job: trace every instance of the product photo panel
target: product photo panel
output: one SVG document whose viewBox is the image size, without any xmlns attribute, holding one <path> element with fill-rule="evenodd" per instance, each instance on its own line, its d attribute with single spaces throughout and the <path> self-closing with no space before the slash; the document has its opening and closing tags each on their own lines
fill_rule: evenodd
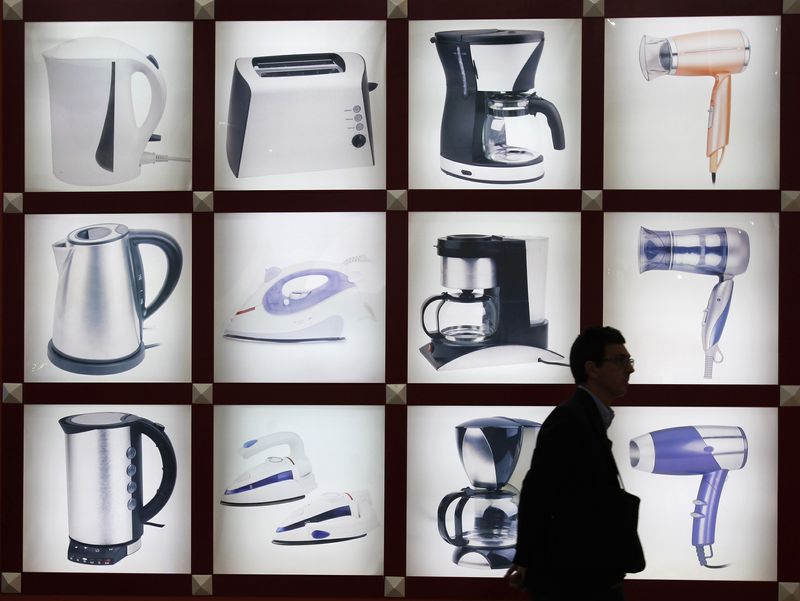
<svg viewBox="0 0 800 601">
<path fill-rule="evenodd" d="M 645 570 L 627 578 L 687 580 L 775 580 L 777 575 L 777 408 L 713 408 L 699 407 L 615 408 L 615 417 L 609 433 L 616 462 L 627 490 L 641 498 L 638 531 L 647 563 Z"/>
<path fill-rule="evenodd" d="M 414 406 L 408 409 L 407 483 L 407 532 L 406 571 L 408 576 L 500 577 L 513 561 L 517 535 L 519 495 L 524 477 L 529 468 L 539 429 L 553 407 L 437 406 L 426 407 Z"/>
<path fill-rule="evenodd" d="M 192 108 L 192 24 L 179 22 L 39 22 L 25 24 L 25 191 L 191 190 Z"/>
<path fill-rule="evenodd" d="M 631 353 L 637 360 L 633 382 L 652 384 L 778 384 L 778 215 L 768 213 L 681 213 L 605 213 L 603 322 L 619 328 L 625 336 Z"/>
<path fill-rule="evenodd" d="M 65 214 L 61 215 L 26 215 L 25 220 L 25 382 L 101 381 L 130 382 L 177 382 L 190 380 L 191 348 L 191 216 L 179 214 Z"/>
<path fill-rule="evenodd" d="M 384 21 L 297 21 L 293 22 L 216 22 L 215 187 L 219 189 L 380 189 L 385 187 L 386 157 L 386 26 Z"/>
<path fill-rule="evenodd" d="M 580 274 L 580 213 L 486 213 L 412 212 L 409 217 L 408 381 L 418 383 L 509 383 L 514 382 L 571 383 L 567 354 L 579 328 Z"/>
<path fill-rule="evenodd" d="M 342 213 L 282 213 L 216 214 L 215 219 L 215 382 L 383 382 L 385 369 L 385 213 Z"/>
<path fill-rule="evenodd" d="M 365 406 L 262 406 L 237 405 L 215 407 L 214 457 L 214 572 L 226 574 L 302 574 L 379 575 L 383 573 L 384 521 L 384 408 Z"/>
<path fill-rule="evenodd" d="M 24 407 L 23 570 L 27 572 L 142 573 L 185 573 L 190 571 L 191 539 L 190 495 L 191 419 L 189 406 L 163 405 L 131 406 L 99 405 L 34 405 Z"/>
<path fill-rule="evenodd" d="M 780 16 L 629 19 L 606 19 L 605 30 L 604 189 L 777 189 L 779 185 L 780 97 Z"/>
<path fill-rule="evenodd" d="M 579 188 L 580 182 L 581 21 L 577 19 L 548 19 L 544 20 L 412 21 L 409 25 L 409 184 L 411 188 Z"/>
</svg>

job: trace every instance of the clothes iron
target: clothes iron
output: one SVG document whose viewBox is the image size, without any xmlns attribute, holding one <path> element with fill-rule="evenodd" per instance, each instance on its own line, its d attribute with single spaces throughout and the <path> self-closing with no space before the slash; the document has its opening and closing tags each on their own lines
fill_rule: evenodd
<svg viewBox="0 0 800 601">
<path fill-rule="evenodd" d="M 316 488 L 316 482 L 301 439 L 295 432 L 279 432 L 244 442 L 238 451 L 244 460 L 280 445 L 288 445 L 290 449 L 289 457 L 268 456 L 264 462 L 246 471 L 237 477 L 224 492 L 220 503 L 226 505 L 253 506 L 282 503 L 301 499 L 309 492 Z"/>
<path fill-rule="evenodd" d="M 264 282 L 239 310 L 234 315 L 224 335 L 229 338 L 250 341 L 285 342 L 333 341 L 345 339 L 346 316 L 350 317 L 362 307 L 371 313 L 368 306 L 362 300 L 358 288 L 362 274 L 357 266 L 369 260 L 359 255 L 340 264 L 324 262 L 309 262 L 296 264 L 286 268 L 270 267 L 265 272 Z"/>
<path fill-rule="evenodd" d="M 368 490 L 351 493 L 343 492 L 327 492 L 287 516 L 282 525 L 277 528 L 272 542 L 281 545 L 298 545 L 340 542 L 366 536 L 368 532 L 379 525 Z"/>
</svg>

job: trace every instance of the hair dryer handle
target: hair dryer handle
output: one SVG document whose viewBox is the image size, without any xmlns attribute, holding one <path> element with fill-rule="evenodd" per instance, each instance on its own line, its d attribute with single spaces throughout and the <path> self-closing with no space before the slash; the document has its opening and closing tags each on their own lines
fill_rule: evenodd
<svg viewBox="0 0 800 601">
<path fill-rule="evenodd" d="M 161 481 L 152 499 L 141 508 L 140 517 L 141 521 L 146 522 L 160 511 L 167 503 L 174 489 L 177 473 L 177 465 L 175 452 L 170 440 L 164 432 L 164 426 L 141 418 L 137 423 L 141 433 L 150 438 L 155 444 L 160 453 L 163 472 Z"/>
<path fill-rule="evenodd" d="M 711 291 L 706 308 L 703 314 L 701 337 L 706 360 L 705 378 L 710 378 L 713 365 L 718 350 L 717 346 L 721 337 L 728 315 L 733 293 L 733 279 L 724 279 L 717 283 Z"/>
<path fill-rule="evenodd" d="M 562 121 L 559 113 L 555 106 L 549 101 L 534 95 L 529 99 L 528 106 L 528 114 L 535 115 L 541 112 L 546 117 L 552 136 L 553 146 L 555 150 L 563 150 L 565 147 L 565 138 Z"/>
<path fill-rule="evenodd" d="M 692 544 L 696 547 L 713 544 L 715 540 L 715 526 L 719 502 L 728 471 L 724 469 L 704 474 L 698 491 L 698 495 L 695 501 L 695 511 L 690 514 L 693 519 L 692 532 Z"/>
<path fill-rule="evenodd" d="M 294 459 L 298 460 L 306 458 L 305 453 L 304 445 L 300 436 L 293 432 L 277 432 L 252 440 L 246 441 L 239 449 L 239 454 L 246 459 L 271 448 L 281 445 L 288 445 L 290 449 L 290 454 Z"/>
<path fill-rule="evenodd" d="M 440 502 L 437 513 L 437 524 L 440 537 L 446 542 L 455 546 L 465 546 L 467 541 L 463 536 L 462 516 L 464 507 L 471 496 L 469 489 L 465 489 L 447 494 Z M 455 499 L 460 499 L 455 508 L 454 523 L 455 530 L 454 536 L 450 536 L 447 530 L 446 515 L 448 508 Z"/>
<path fill-rule="evenodd" d="M 438 328 L 438 315 L 442 305 L 449 296 L 446 292 L 438 295 L 432 296 L 425 300 L 421 308 L 421 317 L 422 327 L 426 335 L 427 335 L 432 339 L 442 339 L 443 337 Z M 425 324 L 425 313 L 428 306 L 437 300 L 440 300 L 440 303 L 436 310 L 437 322 L 437 330 L 432 332 L 428 330 Z"/>
<path fill-rule="evenodd" d="M 133 246 L 134 274 L 137 279 L 136 285 L 141 295 L 141 302 L 144 302 L 144 278 L 138 246 L 142 244 L 150 244 L 158 247 L 165 253 L 167 260 L 167 273 L 161 288 L 159 292 L 150 304 L 142 308 L 142 319 L 147 318 L 162 305 L 174 290 L 178 282 L 182 268 L 182 251 L 176 240 L 171 236 L 163 232 L 155 230 L 130 230 L 130 241 Z"/>
<path fill-rule="evenodd" d="M 729 142 L 730 118 L 731 88 L 731 76 L 728 72 L 715 75 L 715 82 L 711 93 L 707 139 L 707 156 L 711 156 L 714 152 L 727 146 Z"/>
<path fill-rule="evenodd" d="M 132 66 L 132 72 L 139 72 L 146 76 L 149 82 L 151 91 L 151 98 L 149 110 L 147 115 L 139 130 L 144 138 L 148 138 L 155 129 L 164 113 L 166 102 L 166 86 L 164 78 L 156 65 L 154 58 L 147 57 L 147 59 L 134 62 Z"/>
</svg>

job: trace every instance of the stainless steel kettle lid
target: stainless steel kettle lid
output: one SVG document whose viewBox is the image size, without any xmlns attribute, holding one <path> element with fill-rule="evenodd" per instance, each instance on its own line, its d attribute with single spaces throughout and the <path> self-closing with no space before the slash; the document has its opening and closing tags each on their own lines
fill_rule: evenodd
<svg viewBox="0 0 800 601">
<path fill-rule="evenodd" d="M 67 239 L 70 244 L 79 245 L 93 245 L 107 243 L 115 241 L 123 237 L 129 233 L 129 228 L 122 224 L 106 223 L 87 226 L 74 230 L 68 235 Z"/>
<path fill-rule="evenodd" d="M 79 414 L 65 417 L 60 419 L 59 423 L 66 434 L 71 434 L 99 429 L 126 427 L 141 418 L 137 416 L 129 413 L 113 412 L 95 412 L 93 413 Z"/>
</svg>

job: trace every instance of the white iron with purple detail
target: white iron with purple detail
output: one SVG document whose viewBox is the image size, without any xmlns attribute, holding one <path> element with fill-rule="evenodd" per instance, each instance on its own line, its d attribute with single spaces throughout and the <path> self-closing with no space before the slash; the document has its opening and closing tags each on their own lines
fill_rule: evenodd
<svg viewBox="0 0 800 601">
<path fill-rule="evenodd" d="M 359 264 L 369 261 L 362 257 L 354 257 L 341 264 L 316 261 L 296 264 L 286 268 L 270 267 L 265 272 L 264 282 L 234 315 L 223 335 L 232 339 L 250 341 L 283 342 L 308 342 L 344 340 L 347 319 L 366 306 L 361 297 L 358 287 L 360 275 Z"/>
<path fill-rule="evenodd" d="M 244 442 L 237 452 L 245 459 L 281 445 L 288 445 L 291 453 L 287 456 L 268 456 L 264 462 L 249 469 L 238 476 L 225 490 L 220 501 L 222 505 L 243 506 L 251 506 L 282 503 L 302 499 L 306 494 L 315 489 L 317 485 L 301 439 L 295 432 L 279 432 Z"/>
<path fill-rule="evenodd" d="M 358 491 L 353 493 L 343 492 L 325 492 L 284 518 L 282 525 L 277 528 L 272 542 L 281 545 L 302 545 L 340 542 L 363 537 L 379 525 L 377 517 L 368 491 Z"/>
</svg>

